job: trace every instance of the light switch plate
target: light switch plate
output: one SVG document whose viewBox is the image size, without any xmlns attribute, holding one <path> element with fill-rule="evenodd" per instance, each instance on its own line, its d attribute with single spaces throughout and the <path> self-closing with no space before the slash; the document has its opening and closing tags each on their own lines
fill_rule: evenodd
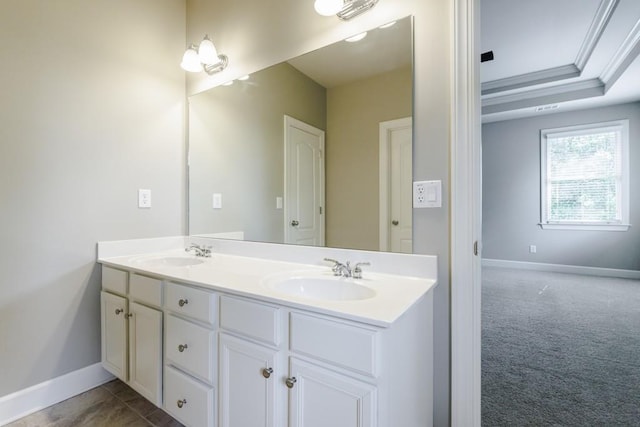
<svg viewBox="0 0 640 427">
<path fill-rule="evenodd" d="M 442 206 L 441 187 L 441 180 L 435 180 L 433 181 L 417 181 L 413 183 L 413 208 L 434 208 Z"/>
<path fill-rule="evenodd" d="M 283 198 L 279 196 L 277 197 L 276 198 L 276 209 L 283 209 Z"/>
<path fill-rule="evenodd" d="M 222 207 L 222 194 L 220 193 L 214 193 L 213 196 L 213 203 L 212 205 L 213 209 L 221 209 Z"/>
<path fill-rule="evenodd" d="M 139 189 L 138 192 L 138 207 L 141 208 L 151 208 L 151 190 L 149 189 Z"/>
</svg>

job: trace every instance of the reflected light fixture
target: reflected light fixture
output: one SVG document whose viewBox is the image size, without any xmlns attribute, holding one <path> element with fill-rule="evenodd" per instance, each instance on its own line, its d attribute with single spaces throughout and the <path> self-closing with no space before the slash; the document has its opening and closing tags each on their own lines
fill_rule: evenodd
<svg viewBox="0 0 640 427">
<path fill-rule="evenodd" d="M 346 21 L 351 19 L 369 10 L 375 6 L 379 0 L 315 0 L 314 7 L 318 14 L 325 16 L 337 15 L 339 19 Z"/>
<path fill-rule="evenodd" d="M 199 45 L 190 44 L 183 56 L 181 67 L 185 70 L 191 72 L 196 72 L 205 71 L 207 74 L 212 75 L 225 69 L 228 64 L 228 57 L 223 54 L 219 54 L 209 36 L 205 35 Z"/>
<path fill-rule="evenodd" d="M 367 32 L 364 32 L 353 36 L 346 39 L 345 40 L 345 41 L 350 42 L 355 42 L 359 41 L 363 39 L 367 36 Z"/>
</svg>

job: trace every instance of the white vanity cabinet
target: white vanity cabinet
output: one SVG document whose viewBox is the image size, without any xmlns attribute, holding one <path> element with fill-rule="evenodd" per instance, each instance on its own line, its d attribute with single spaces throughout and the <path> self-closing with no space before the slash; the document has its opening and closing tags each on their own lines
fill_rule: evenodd
<svg viewBox="0 0 640 427">
<path fill-rule="evenodd" d="M 101 312 L 102 322 L 102 361 L 103 367 L 128 384 L 143 396 L 158 406 L 162 404 L 162 347 L 163 313 L 159 308 L 162 296 L 162 285 L 160 280 L 103 266 L 102 273 Z"/>
<path fill-rule="evenodd" d="M 400 322 L 407 325 L 424 318 L 425 324 L 412 326 L 409 330 L 382 328 L 287 308 L 246 298 L 220 295 L 219 370 L 219 427 L 283 426 L 294 427 L 392 427 L 397 425 L 422 427 L 430 423 L 430 402 L 424 402 L 424 409 L 417 409 L 415 393 L 430 384 L 429 354 L 424 354 L 424 365 L 406 362 L 416 358 L 411 352 L 423 347 L 430 330 L 430 322 L 423 314 L 417 313 Z M 412 377 L 413 396 L 405 396 L 400 382 Z M 423 310 L 427 307 L 422 302 L 415 310 Z M 425 398 L 432 396 L 430 391 L 424 394 Z"/>
<path fill-rule="evenodd" d="M 103 266 L 102 319 L 102 354 L 103 366 L 188 427 L 423 427 L 432 425 L 433 375 L 432 320 L 433 294 L 427 291 L 391 323 L 368 322 L 321 313 L 298 303 L 286 304 L 251 296 L 239 296 L 218 286 L 215 291 L 206 287 L 167 280 L 163 281 L 135 273 Z"/>
<path fill-rule="evenodd" d="M 168 282 L 165 287 L 164 307 L 165 311 L 165 390 L 164 409 L 175 418 L 187 426 L 208 427 L 215 425 L 217 366 L 216 333 L 218 306 L 218 296 L 214 292 L 178 283 Z"/>
</svg>

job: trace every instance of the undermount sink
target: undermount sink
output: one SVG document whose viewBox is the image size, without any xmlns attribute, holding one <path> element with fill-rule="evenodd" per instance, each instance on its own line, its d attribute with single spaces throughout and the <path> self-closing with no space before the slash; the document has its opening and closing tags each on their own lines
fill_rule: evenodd
<svg viewBox="0 0 640 427">
<path fill-rule="evenodd" d="M 193 257 L 188 257 L 169 256 L 165 257 L 151 258 L 140 260 L 140 262 L 146 264 L 144 265 L 159 267 L 165 266 L 170 267 L 187 267 L 202 264 L 204 260 Z"/>
<path fill-rule="evenodd" d="M 375 290 L 363 285 L 357 283 L 354 279 L 322 275 L 298 275 L 287 277 L 272 278 L 265 281 L 266 286 L 275 291 L 293 296 L 310 299 L 338 301 L 347 301 L 362 300 L 372 298 L 376 295 Z"/>
</svg>

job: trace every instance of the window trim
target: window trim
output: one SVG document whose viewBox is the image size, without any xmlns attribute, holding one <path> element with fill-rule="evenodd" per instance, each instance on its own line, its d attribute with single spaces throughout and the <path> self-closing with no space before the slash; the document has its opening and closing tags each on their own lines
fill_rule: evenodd
<svg viewBox="0 0 640 427">
<path fill-rule="evenodd" d="M 629 193 L 629 119 L 619 120 L 540 130 L 540 221 L 539 225 L 542 229 L 559 230 L 606 231 L 627 231 L 631 226 L 629 222 L 629 206 L 630 202 Z M 614 222 L 600 221 L 591 223 L 583 221 L 548 221 L 547 216 L 547 138 L 564 137 L 574 135 L 582 135 L 591 130 L 611 130 L 620 131 L 620 153 L 621 159 L 620 202 L 621 222 Z"/>
</svg>

